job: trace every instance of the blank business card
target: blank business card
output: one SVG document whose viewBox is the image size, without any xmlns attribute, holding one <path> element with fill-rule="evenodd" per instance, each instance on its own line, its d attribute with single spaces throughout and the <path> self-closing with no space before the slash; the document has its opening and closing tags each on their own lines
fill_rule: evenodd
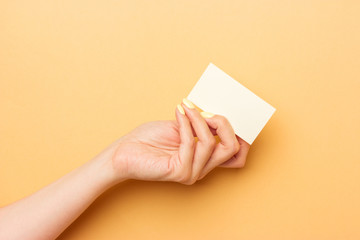
<svg viewBox="0 0 360 240">
<path fill-rule="evenodd" d="M 231 124 L 236 134 L 251 145 L 275 111 L 275 108 L 263 100 L 231 77 L 213 64 L 210 63 L 201 77 L 189 94 L 187 98 L 204 111 L 225 116 Z"/>
</svg>

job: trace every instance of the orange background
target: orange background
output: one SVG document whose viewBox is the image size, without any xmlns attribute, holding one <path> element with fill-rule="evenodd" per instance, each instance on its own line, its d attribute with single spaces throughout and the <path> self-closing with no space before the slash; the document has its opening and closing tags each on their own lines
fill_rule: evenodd
<svg viewBox="0 0 360 240">
<path fill-rule="evenodd" d="M 204 71 L 210 61 L 278 109 L 252 146 L 245 169 L 217 169 L 205 179 L 192 186 L 169 183 L 130 181 L 121 184 L 102 195 L 84 214 L 61 235 L 60 239 L 360 239 L 360 154 L 359 150 L 360 120 L 360 1 L 234 1 L 208 1 L 0 1 L 0 205 L 8 204 L 39 189 L 86 162 L 113 141 L 140 124 L 149 120 L 174 119 L 175 106 L 186 96 Z"/>
</svg>

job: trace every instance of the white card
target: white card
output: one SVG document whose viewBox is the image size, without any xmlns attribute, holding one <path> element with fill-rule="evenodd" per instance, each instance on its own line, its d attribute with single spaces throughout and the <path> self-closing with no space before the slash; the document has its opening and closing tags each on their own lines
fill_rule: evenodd
<svg viewBox="0 0 360 240">
<path fill-rule="evenodd" d="M 213 64 L 211 62 L 190 93 L 187 98 L 204 111 L 225 116 L 231 124 L 236 134 L 251 145 L 255 139 L 275 111 L 275 108 L 270 105 L 224 72 Z"/>
</svg>

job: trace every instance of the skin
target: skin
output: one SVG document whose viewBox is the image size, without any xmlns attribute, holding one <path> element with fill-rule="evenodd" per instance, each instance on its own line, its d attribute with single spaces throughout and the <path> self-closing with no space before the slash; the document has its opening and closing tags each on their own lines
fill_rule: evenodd
<svg viewBox="0 0 360 240">
<path fill-rule="evenodd" d="M 216 167 L 240 168 L 244 166 L 249 149 L 249 145 L 235 134 L 230 124 L 225 117 L 217 115 L 207 118 L 202 117 L 195 108 L 190 108 L 182 103 L 185 114 L 181 113 L 178 109 L 175 110 L 176 120 L 149 122 L 141 125 L 112 144 L 92 160 L 64 176 L 55 182 L 27 197 L 4 207 L 0 208 L 0 239 L 55 239 L 65 229 L 100 195 L 109 188 L 128 179 L 133 179 L 153 181 L 171 181 L 189 185 L 193 184 Z M 216 142 L 215 135 L 220 138 L 220 142 Z"/>
</svg>

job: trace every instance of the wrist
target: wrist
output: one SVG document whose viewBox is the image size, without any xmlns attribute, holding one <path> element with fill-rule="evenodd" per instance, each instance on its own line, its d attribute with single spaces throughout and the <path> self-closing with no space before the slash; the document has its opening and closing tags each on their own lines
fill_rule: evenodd
<svg viewBox="0 0 360 240">
<path fill-rule="evenodd" d="M 116 151 L 116 146 L 112 145 L 107 149 L 105 150 L 97 156 L 91 161 L 94 169 L 96 171 L 94 172 L 98 177 L 99 181 L 106 186 L 110 187 L 119 183 L 123 181 L 127 180 L 127 178 L 123 172 L 118 169 L 123 167 L 119 166 L 115 166 L 114 163 L 113 159 Z"/>
</svg>

